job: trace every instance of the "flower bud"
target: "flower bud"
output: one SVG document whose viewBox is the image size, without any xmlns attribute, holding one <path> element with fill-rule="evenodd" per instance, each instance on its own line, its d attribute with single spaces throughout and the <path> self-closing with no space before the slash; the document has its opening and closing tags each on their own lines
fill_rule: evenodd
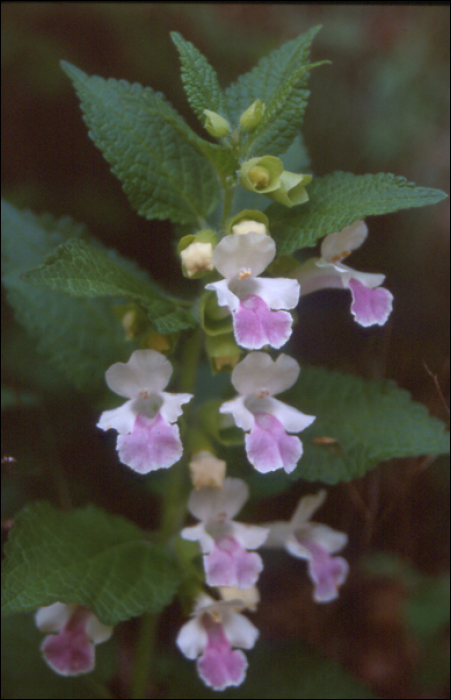
<svg viewBox="0 0 451 700">
<path fill-rule="evenodd" d="M 311 175 L 298 174 L 284 171 L 279 178 L 279 187 L 268 194 L 271 198 L 280 203 L 290 207 L 307 202 L 309 198 L 304 186 L 309 184 L 312 179 Z"/>
<path fill-rule="evenodd" d="M 240 126 L 243 131 L 251 131 L 258 125 L 262 118 L 265 111 L 266 105 L 259 100 L 257 100 L 247 108 L 240 118 Z"/>
<path fill-rule="evenodd" d="M 210 291 L 206 291 L 201 297 L 199 301 L 199 316 L 200 322 L 207 336 L 216 336 L 230 333 L 233 327 L 232 318 L 227 307 L 218 306 L 216 294 Z"/>
<path fill-rule="evenodd" d="M 262 193 L 267 193 L 276 190 L 280 185 L 279 181 L 284 169 L 282 161 L 278 158 L 273 156 L 264 156 L 260 158 L 253 158 L 242 164 L 239 174 L 240 183 L 246 189 L 253 192 Z"/>
<path fill-rule="evenodd" d="M 184 236 L 178 244 L 178 251 L 181 257 L 183 273 L 185 277 L 197 279 L 203 276 L 214 269 L 212 262 L 212 257 L 213 249 L 218 242 L 216 234 L 210 229 L 204 229 L 193 235 Z"/>
<path fill-rule="evenodd" d="M 220 371 L 231 371 L 238 363 L 241 355 L 241 351 L 234 339 L 233 333 L 211 336 L 206 336 L 205 348 L 210 361 L 213 375 Z"/>
<path fill-rule="evenodd" d="M 127 340 L 132 340 L 141 335 L 149 328 L 149 322 L 145 313 L 137 304 L 124 304 L 113 307 L 114 314 L 122 324 Z"/>
<path fill-rule="evenodd" d="M 189 470 L 194 489 L 199 490 L 203 488 L 212 488 L 221 489 L 224 483 L 226 471 L 226 462 L 217 458 L 213 453 L 208 450 L 202 450 L 194 453 L 189 465 Z"/>
<path fill-rule="evenodd" d="M 243 234 L 253 232 L 265 234 L 269 234 L 269 219 L 263 212 L 256 210 L 252 210 L 246 209 L 237 214 L 226 222 L 225 229 L 227 234 Z"/>
<path fill-rule="evenodd" d="M 215 112 L 207 109 L 204 109 L 203 113 L 207 116 L 204 125 L 209 134 L 215 138 L 221 138 L 225 136 L 229 133 L 230 126 L 227 120 Z"/>
</svg>

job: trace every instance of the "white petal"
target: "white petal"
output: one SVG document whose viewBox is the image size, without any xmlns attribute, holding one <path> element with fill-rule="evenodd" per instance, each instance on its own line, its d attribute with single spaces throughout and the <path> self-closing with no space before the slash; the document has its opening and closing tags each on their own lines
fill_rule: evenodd
<svg viewBox="0 0 451 700">
<path fill-rule="evenodd" d="M 35 625 L 43 632 L 57 632 L 61 631 L 75 611 L 76 606 L 57 602 L 49 606 L 40 607 L 35 614 Z"/>
<path fill-rule="evenodd" d="M 351 279 L 355 279 L 362 283 L 365 286 L 372 289 L 381 285 L 385 279 L 385 275 L 380 273 L 369 273 L 357 271 L 345 265 L 341 264 L 336 266 L 340 272 L 344 286 L 347 286 Z"/>
<path fill-rule="evenodd" d="M 256 395 L 262 392 L 272 395 L 282 392 L 292 386 L 297 380 L 300 369 L 296 360 L 284 354 L 279 355 L 275 363 L 267 353 L 257 352 L 252 352 L 234 368 L 232 375 L 232 383 L 239 393 L 244 396 Z"/>
<path fill-rule="evenodd" d="M 224 237 L 215 248 L 213 252 L 212 262 L 216 269 L 228 280 L 232 278 L 241 271 L 248 270 L 251 272 L 251 276 L 256 277 L 264 271 L 269 264 L 274 259 L 276 252 L 276 248 L 274 240 L 268 236 L 253 232 L 242 235 L 233 234 Z"/>
<path fill-rule="evenodd" d="M 346 546 L 348 539 L 347 534 L 336 530 L 326 525 L 318 523 L 312 522 L 307 525 L 309 529 L 308 534 L 309 539 L 313 540 L 331 554 L 337 553 Z"/>
<path fill-rule="evenodd" d="M 243 430 L 247 431 L 253 428 L 255 420 L 251 411 L 246 408 L 243 397 L 239 396 L 234 399 L 223 403 L 219 409 L 220 414 L 231 414 L 236 425 Z"/>
<path fill-rule="evenodd" d="M 266 540 L 269 533 L 269 529 L 261 526 L 242 524 L 244 523 L 233 522 L 231 529 L 231 536 L 235 539 L 247 550 L 251 550 L 259 548 Z"/>
<path fill-rule="evenodd" d="M 172 366 L 165 356 L 158 352 L 150 350 L 135 350 L 127 363 L 116 363 L 109 368 L 106 373 L 106 381 L 110 389 L 120 395 L 129 398 L 137 398 L 141 392 L 154 393 L 160 393 L 167 385 L 172 373 Z"/>
<path fill-rule="evenodd" d="M 193 398 L 193 394 L 181 393 L 176 394 L 174 393 L 161 392 L 160 396 L 164 400 L 160 408 L 160 413 L 165 420 L 170 423 L 174 423 L 183 411 L 181 405 L 188 402 Z"/>
<path fill-rule="evenodd" d="M 285 430 L 292 433 L 298 433 L 311 425 L 314 421 L 316 417 L 305 414 L 295 408 L 276 399 L 272 399 L 271 402 L 272 406 L 271 410 L 271 414 L 277 418 L 282 424 Z"/>
<path fill-rule="evenodd" d="M 301 498 L 291 520 L 291 525 L 293 530 L 303 525 L 308 521 L 309 521 L 314 512 L 322 506 L 327 497 L 327 493 L 325 489 L 322 489 L 316 494 L 307 495 Z"/>
<path fill-rule="evenodd" d="M 240 303 L 240 298 L 229 289 L 229 283 L 227 279 L 225 279 L 218 282 L 207 284 L 204 288 L 215 292 L 217 296 L 217 301 L 219 306 L 226 306 L 232 313 L 238 310 Z"/>
<path fill-rule="evenodd" d="M 252 649 L 259 635 L 258 629 L 243 615 L 239 613 L 228 611 L 228 615 L 224 615 L 223 622 L 224 631 L 232 647 L 237 647 L 245 649 Z"/>
<path fill-rule="evenodd" d="M 103 430 L 116 429 L 120 435 L 124 435 L 129 434 L 132 430 L 137 416 L 136 403 L 133 399 L 126 402 L 121 406 L 115 409 L 109 410 L 102 413 L 96 426 Z"/>
<path fill-rule="evenodd" d="M 267 278 L 250 278 L 242 280 L 239 290 L 239 296 L 242 299 L 249 294 L 254 294 L 261 298 L 268 306 L 271 310 L 287 309 L 291 309 L 295 307 L 299 301 L 300 291 L 300 286 L 297 280 L 282 278 L 273 279 Z"/>
<path fill-rule="evenodd" d="M 182 626 L 176 639 L 176 643 L 182 653 L 189 659 L 196 659 L 204 650 L 208 642 L 208 636 L 203 626 L 198 618 L 196 617 Z"/>
<path fill-rule="evenodd" d="M 292 533 L 291 523 L 283 521 L 274 521 L 276 522 L 264 523 L 264 524 L 269 530 L 268 537 L 264 544 L 264 548 L 277 548 L 284 547 L 288 538 Z"/>
<path fill-rule="evenodd" d="M 225 478 L 223 489 L 207 488 L 197 491 L 192 491 L 189 498 L 188 505 L 190 512 L 201 521 L 205 523 L 217 522 L 219 517 L 223 521 L 231 520 L 239 511 L 249 497 L 249 489 L 247 485 L 243 480 L 235 478 Z"/>
<path fill-rule="evenodd" d="M 180 533 L 182 538 L 189 541 L 198 541 L 200 545 L 203 554 L 210 553 L 213 547 L 214 543 L 214 539 L 206 532 L 204 523 L 202 522 L 197 525 L 184 528 Z"/>
<path fill-rule="evenodd" d="M 86 627 L 86 632 L 89 638 L 94 644 L 98 644 L 103 642 L 107 640 L 111 637 L 114 628 L 112 626 L 108 626 L 103 623 L 93 614 L 92 614 L 87 622 Z"/>
<path fill-rule="evenodd" d="M 325 237 L 321 245 L 321 256 L 328 262 L 332 262 L 340 258 L 344 255 L 360 247 L 366 238 L 368 233 L 368 228 L 363 220 L 359 220 L 338 232 L 331 233 Z"/>
</svg>

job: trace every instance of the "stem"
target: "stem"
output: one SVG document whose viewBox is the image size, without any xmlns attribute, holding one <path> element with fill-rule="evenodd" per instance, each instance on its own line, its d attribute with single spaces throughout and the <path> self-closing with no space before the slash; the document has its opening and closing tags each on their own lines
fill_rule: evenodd
<svg viewBox="0 0 451 700">
<path fill-rule="evenodd" d="M 187 500 L 184 493 L 187 480 L 186 462 L 182 461 L 170 469 L 162 509 L 161 524 L 157 537 L 157 541 L 165 543 L 179 530 L 184 519 L 187 505 Z M 132 700 L 140 700 L 146 697 L 146 692 L 151 678 L 158 623 L 158 615 L 148 613 L 142 616 L 140 631 L 135 652 L 130 692 Z M 180 380 L 180 390 L 185 393 L 194 393 L 195 389 L 197 369 L 201 350 L 203 333 L 200 325 L 187 341 L 184 349 L 182 370 Z"/>
<path fill-rule="evenodd" d="M 130 690 L 130 697 L 134 700 L 140 700 L 146 697 L 146 692 L 151 676 L 152 662 L 154 658 L 154 652 L 158 620 L 158 615 L 147 613 L 141 617 L 140 625 L 141 626 L 134 657 L 132 680 Z"/>
<path fill-rule="evenodd" d="M 233 199 L 235 192 L 235 182 L 233 186 L 226 186 L 224 190 L 224 203 L 223 212 L 221 220 L 221 229 L 224 230 L 225 228 L 225 223 L 230 216 L 231 212 Z"/>
<path fill-rule="evenodd" d="M 185 516 L 186 508 L 186 501 L 183 497 L 184 486 L 187 480 L 186 462 L 182 462 L 171 468 L 164 499 L 159 537 L 163 542 L 168 540 L 174 533 L 178 531 Z M 195 391 L 197 369 L 202 345 L 203 334 L 200 325 L 189 339 L 184 349 L 182 370 L 180 380 L 180 388 L 182 392 L 191 393 Z"/>
</svg>

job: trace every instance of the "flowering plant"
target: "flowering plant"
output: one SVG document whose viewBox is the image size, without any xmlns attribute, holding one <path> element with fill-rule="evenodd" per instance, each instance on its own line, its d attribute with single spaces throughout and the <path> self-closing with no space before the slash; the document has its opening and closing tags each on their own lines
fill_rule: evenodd
<svg viewBox="0 0 451 700">
<path fill-rule="evenodd" d="M 309 519 L 326 500 L 326 490 L 302 496 L 292 518 L 266 522 L 264 496 L 309 490 L 304 481 L 319 481 L 330 486 L 362 477 L 382 460 L 448 450 L 443 426 L 393 384 L 346 375 L 298 364 L 293 336 L 298 321 L 296 310 L 305 296 L 326 287 L 351 291 L 351 312 L 358 325 L 381 332 L 396 304 L 380 273 L 355 271 L 342 261 L 368 237 L 367 216 L 439 202 L 445 195 L 388 174 L 315 176 L 299 132 L 308 98 L 307 75 L 319 65 L 308 58 L 316 27 L 279 49 L 224 91 L 207 59 L 177 32 L 171 35 L 182 62 L 182 80 L 191 106 L 203 129 L 201 136 L 189 126 L 162 95 L 140 85 L 88 75 L 68 62 L 61 65 L 77 91 L 90 135 L 121 182 L 132 207 L 146 219 L 169 219 L 174 225 L 180 284 L 185 283 L 186 293 L 169 293 L 154 282 L 146 271 L 94 239 L 72 221 L 38 216 L 3 203 L 4 284 L 17 317 L 62 379 L 57 392 L 64 393 L 67 383 L 84 394 L 97 416 L 96 448 L 110 455 L 109 479 L 121 479 L 124 501 L 143 496 L 149 520 L 162 514 L 156 527 L 138 525 L 129 509 L 126 518 L 89 503 L 101 495 L 81 497 L 81 507 L 60 507 L 48 502 L 29 503 L 15 516 L 4 565 L 4 613 L 35 612 L 36 627 L 49 634 L 40 645 L 43 659 L 55 673 L 66 676 L 84 675 L 95 669 L 95 645 L 107 641 L 119 625 L 134 617 L 142 617 L 132 681 L 134 697 L 145 697 L 157 628 L 157 616 L 179 596 L 183 617 L 170 642 L 195 664 L 201 681 L 217 692 L 244 683 L 250 659 L 242 652 L 255 646 L 260 632 L 243 612 L 257 612 L 259 597 L 256 587 L 273 561 L 271 549 L 278 548 L 306 561 L 315 603 L 336 601 L 354 563 L 346 546 L 352 535 Z M 306 250 L 321 241 L 319 253 L 306 259 Z M 244 523 L 233 520 L 249 499 Z M 108 389 L 127 400 L 120 407 Z M 117 432 L 115 452 L 110 430 Z M 299 322 L 300 335 L 310 331 Z M 199 523 L 185 522 L 191 514 Z"/>
</svg>

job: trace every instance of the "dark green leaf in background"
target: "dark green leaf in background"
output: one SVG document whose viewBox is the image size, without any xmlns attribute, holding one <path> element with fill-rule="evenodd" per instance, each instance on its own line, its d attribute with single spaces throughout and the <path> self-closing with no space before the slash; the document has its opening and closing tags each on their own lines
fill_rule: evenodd
<svg viewBox="0 0 451 700">
<path fill-rule="evenodd" d="M 219 84 L 216 73 L 207 60 L 193 44 L 185 39 L 177 32 L 171 32 L 171 38 L 179 52 L 182 66 L 181 76 L 190 105 L 204 126 L 205 121 L 204 108 L 213 111 L 227 119 L 226 101 L 224 94 Z"/>
<path fill-rule="evenodd" d="M 369 381 L 350 375 L 317 367 L 303 367 L 297 384 L 286 396 L 286 401 L 308 414 L 317 416 L 313 424 L 300 435 L 304 448 L 304 453 L 292 475 L 295 479 L 319 480 L 331 484 L 361 477 L 383 460 L 429 454 L 449 453 L 449 435 L 441 421 L 429 415 L 426 406 L 412 400 L 408 392 L 397 387 L 394 382 L 385 380 Z M 337 442 L 315 443 L 315 438 L 331 438 Z"/>
<path fill-rule="evenodd" d="M 144 533 L 133 523 L 120 516 L 113 515 L 93 506 L 62 513 L 47 502 L 38 502 L 23 509 L 17 516 L 5 550 L 6 556 L 2 576 L 2 613 L 26 612 L 55 602 L 74 603 L 88 607 L 106 624 L 112 625 L 145 612 L 159 612 L 172 601 L 180 580 L 179 573 L 166 548 L 152 545 L 144 539 Z"/>
<path fill-rule="evenodd" d="M 76 224 L 69 218 L 56 219 L 49 215 L 38 216 L 28 212 L 22 212 L 2 200 L 2 280 L 7 292 L 8 299 L 20 324 L 24 327 L 42 354 L 72 385 L 81 390 L 99 391 L 105 389 L 104 372 L 114 362 L 127 360 L 135 346 L 126 340 L 124 331 L 114 315 L 110 301 L 99 299 L 76 299 L 57 294 L 49 290 L 36 288 L 24 282 L 20 276 L 25 271 L 42 263 L 44 258 L 69 237 L 79 236 L 85 232 L 82 226 Z"/>
<path fill-rule="evenodd" d="M 309 94 L 306 85 L 309 70 L 314 65 L 309 63 L 310 45 L 321 26 L 316 26 L 301 36 L 285 44 L 281 48 L 262 58 L 255 68 L 238 78 L 238 80 L 227 88 L 226 95 L 229 112 L 237 123 L 241 115 L 257 98 L 267 106 L 259 126 L 243 141 L 246 147 L 246 157 L 269 155 L 278 156 L 288 148 L 298 133 L 301 125 Z"/>
<path fill-rule="evenodd" d="M 115 262 L 104 252 L 80 239 L 70 239 L 47 258 L 42 265 L 23 274 L 22 279 L 34 285 L 77 296 L 102 296 L 109 295 L 126 297 L 141 304 L 150 320 L 155 326 L 158 332 L 167 333 L 194 326 L 195 322 L 193 316 L 179 307 L 177 302 L 168 299 L 130 271 Z"/>
<path fill-rule="evenodd" d="M 87 76 L 83 71 L 63 61 L 61 66 L 73 82 L 81 103 L 85 120 L 90 130 L 89 134 L 111 166 L 113 173 L 119 178 L 132 205 L 138 213 L 149 219 L 169 219 L 175 223 L 201 225 L 204 218 L 214 210 L 219 200 L 219 184 L 214 168 L 195 146 L 199 140 L 180 116 L 161 95 L 136 83 L 131 84 L 124 80 L 104 79 L 98 76 Z"/>
<path fill-rule="evenodd" d="M 418 187 L 404 178 L 384 173 L 361 175 L 355 175 L 351 173 L 336 172 L 322 177 L 314 178 L 308 187 L 309 201 L 304 205 L 290 209 L 276 203 L 267 208 L 265 212 L 269 218 L 271 233 L 276 242 L 278 255 L 289 254 L 298 249 L 315 245 L 317 239 L 329 233 L 338 231 L 356 221 L 370 215 L 384 214 L 413 207 L 418 207 L 435 204 L 448 196 L 442 191 L 430 188 Z"/>
</svg>

